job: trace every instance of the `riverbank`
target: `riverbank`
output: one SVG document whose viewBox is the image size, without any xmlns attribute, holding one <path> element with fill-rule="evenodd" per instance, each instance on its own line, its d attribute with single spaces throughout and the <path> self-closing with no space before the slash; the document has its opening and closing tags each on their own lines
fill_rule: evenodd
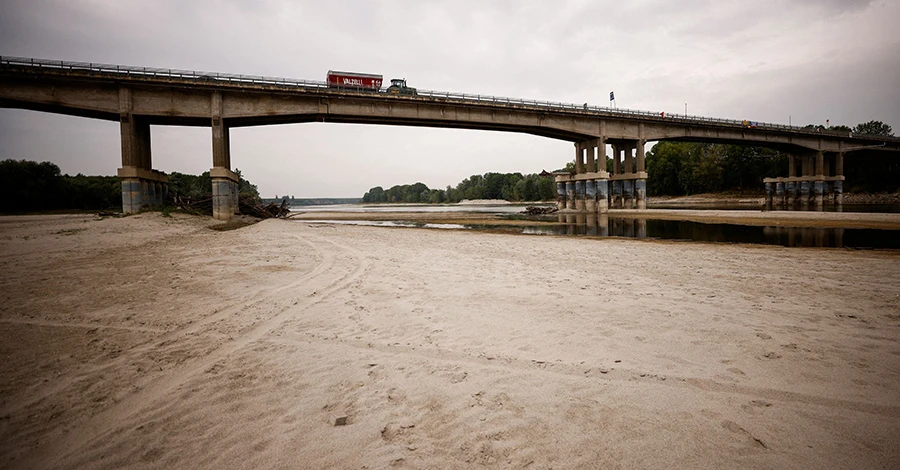
<svg viewBox="0 0 900 470">
<path fill-rule="evenodd" d="M 732 193 L 705 193 L 688 196 L 651 196 L 648 201 L 648 207 L 659 206 L 691 206 L 718 205 L 747 205 L 748 209 L 762 207 L 765 202 L 765 193 L 752 194 Z M 843 193 L 843 200 L 845 204 L 900 204 L 900 192 L 893 193 Z"/>
<path fill-rule="evenodd" d="M 894 468 L 900 465 L 900 345 L 900 316 L 896 286 L 900 284 L 900 255 L 894 251 L 864 251 L 508 235 L 472 232 L 327 225 L 272 219 L 231 231 L 212 231 L 210 218 L 148 213 L 121 218 L 74 216 L 0 217 L 0 332 L 0 466 L 7 468 L 301 468 L 512 468 Z"/>
<path fill-rule="evenodd" d="M 612 209 L 607 212 L 607 217 L 624 217 L 645 219 L 680 220 L 707 223 L 721 223 L 741 225 L 804 227 L 850 228 L 864 228 L 894 230 L 900 230 L 900 213 L 825 212 L 805 211 L 718 210 L 664 209 L 630 210 L 621 209 Z M 291 215 L 292 220 L 318 220 L 408 221 L 420 223 L 447 224 L 488 224 L 502 226 L 533 225 L 565 223 L 565 219 L 561 220 L 556 216 L 575 212 L 561 211 L 551 215 L 526 218 L 520 215 L 513 217 L 491 213 L 463 212 L 368 212 L 362 209 L 358 211 L 350 209 L 341 211 L 324 211 L 296 212 Z"/>
</svg>

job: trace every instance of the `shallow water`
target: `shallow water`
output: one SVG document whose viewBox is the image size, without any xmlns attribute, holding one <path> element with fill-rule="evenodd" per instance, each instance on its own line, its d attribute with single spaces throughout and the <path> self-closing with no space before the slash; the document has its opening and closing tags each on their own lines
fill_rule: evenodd
<svg viewBox="0 0 900 470">
<path fill-rule="evenodd" d="M 539 235 L 640 238 L 705 242 L 765 244 L 792 247 L 851 248 L 868 249 L 900 249 L 900 231 L 892 230 L 757 226 L 697 222 L 580 215 L 559 215 L 556 224 L 530 224 L 526 221 L 518 225 L 421 223 L 408 221 L 320 220 L 304 220 L 305 223 L 314 223 L 368 226 L 474 230 L 499 233 L 511 233 Z"/>
</svg>

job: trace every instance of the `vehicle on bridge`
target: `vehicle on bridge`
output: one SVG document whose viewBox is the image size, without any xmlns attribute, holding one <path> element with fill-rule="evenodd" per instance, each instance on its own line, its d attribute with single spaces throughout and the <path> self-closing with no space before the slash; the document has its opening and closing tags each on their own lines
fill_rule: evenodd
<svg viewBox="0 0 900 470">
<path fill-rule="evenodd" d="M 326 82 L 328 87 L 350 89 L 372 91 L 376 92 L 380 90 L 382 85 L 383 79 L 382 75 L 360 73 L 335 71 L 329 70 L 327 74 Z"/>
<path fill-rule="evenodd" d="M 391 85 L 387 88 L 386 92 L 393 94 L 416 96 L 417 92 L 416 88 L 410 87 L 407 86 L 406 79 L 391 79 Z"/>
</svg>

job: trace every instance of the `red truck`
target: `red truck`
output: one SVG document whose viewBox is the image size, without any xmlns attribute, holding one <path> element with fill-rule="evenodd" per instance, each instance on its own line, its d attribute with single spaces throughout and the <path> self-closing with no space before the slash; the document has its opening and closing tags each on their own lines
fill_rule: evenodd
<svg viewBox="0 0 900 470">
<path fill-rule="evenodd" d="M 336 71 L 328 70 L 326 82 L 329 87 L 334 87 L 378 91 L 381 87 L 383 79 L 382 75 Z"/>
</svg>

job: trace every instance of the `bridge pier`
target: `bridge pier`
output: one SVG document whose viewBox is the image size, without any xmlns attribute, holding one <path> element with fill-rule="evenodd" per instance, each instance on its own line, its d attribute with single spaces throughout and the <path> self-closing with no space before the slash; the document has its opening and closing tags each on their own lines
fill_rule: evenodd
<svg viewBox="0 0 900 470">
<path fill-rule="evenodd" d="M 566 209 L 575 210 L 576 207 L 575 202 L 575 185 L 574 181 L 566 181 L 565 186 L 566 184 Z"/>
<path fill-rule="evenodd" d="M 221 220 L 230 220 L 238 211 L 238 176 L 234 173 L 226 168 L 218 167 L 213 167 L 210 171 L 210 175 L 212 182 L 213 218 Z"/>
<path fill-rule="evenodd" d="M 597 212 L 597 189 L 596 180 L 591 180 L 585 181 L 585 211 L 592 214 Z"/>
<path fill-rule="evenodd" d="M 167 176 L 163 173 L 152 169 L 151 143 L 150 124 L 144 117 L 135 115 L 131 111 L 132 105 L 130 89 L 123 88 L 119 90 L 120 128 L 122 167 L 118 169 L 117 174 L 121 180 L 122 194 L 122 211 L 126 214 L 136 213 L 145 208 L 163 204 L 167 194 Z"/>
<path fill-rule="evenodd" d="M 581 180 L 575 181 L 575 210 L 579 212 L 584 212 L 586 207 L 585 198 L 586 193 L 585 190 L 585 181 Z"/>
<path fill-rule="evenodd" d="M 231 171 L 230 148 L 230 130 L 226 122 L 222 117 L 224 104 L 221 92 L 214 92 L 211 96 L 211 121 L 212 135 L 213 167 L 210 171 L 210 176 L 212 180 L 213 204 L 213 217 L 220 220 L 230 220 L 235 214 L 239 214 L 239 177 Z"/>
<path fill-rule="evenodd" d="M 634 190 L 634 180 L 623 180 L 623 193 L 624 209 L 635 209 Z"/>
<path fill-rule="evenodd" d="M 820 150 L 811 150 L 798 155 L 789 155 L 788 178 L 764 178 L 767 195 L 767 204 L 772 204 L 772 188 L 774 188 L 778 203 L 794 208 L 798 202 L 801 209 L 808 209 L 811 203 L 815 209 L 823 210 L 825 203 L 833 203 L 840 208 L 843 202 L 843 152 L 826 153 Z M 832 197 L 828 196 L 831 189 Z M 800 175 L 797 176 L 798 166 Z"/>
<path fill-rule="evenodd" d="M 561 211 L 566 209 L 566 200 L 567 196 L 566 189 L 566 183 L 558 180 L 556 181 L 557 189 L 557 209 Z"/>
<path fill-rule="evenodd" d="M 604 213 L 608 212 L 609 208 L 609 183 L 608 179 L 596 179 L 597 193 L 597 211 L 600 213 Z"/>
</svg>

